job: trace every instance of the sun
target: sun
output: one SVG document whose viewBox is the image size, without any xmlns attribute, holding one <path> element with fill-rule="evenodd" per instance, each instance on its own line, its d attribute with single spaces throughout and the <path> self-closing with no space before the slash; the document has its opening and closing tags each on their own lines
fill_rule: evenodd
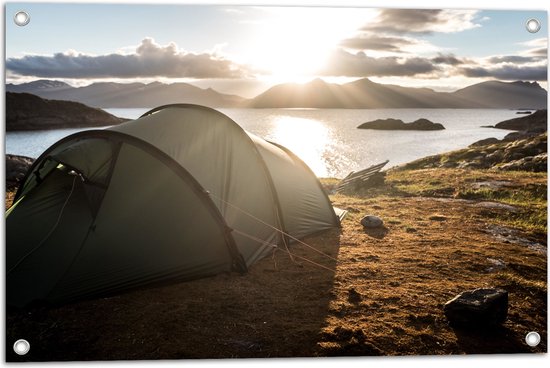
<svg viewBox="0 0 550 368">
<path fill-rule="evenodd" d="M 329 54 L 330 50 L 330 46 L 326 40 L 322 35 L 315 34 L 310 26 L 299 27 L 297 23 L 290 23 L 285 26 L 271 27 L 265 31 L 263 38 L 265 41 L 265 46 L 262 50 L 258 52 L 256 62 L 277 77 L 290 79 L 312 74 L 319 71 Z"/>
<path fill-rule="evenodd" d="M 259 69 L 268 73 L 276 80 L 297 81 L 317 75 L 327 60 L 333 50 L 337 47 L 341 40 L 353 33 L 369 18 L 370 14 L 363 11 L 359 12 L 355 9 L 313 8 L 270 8 L 269 16 L 259 21 L 254 35 L 250 39 L 247 55 L 248 62 Z"/>
</svg>

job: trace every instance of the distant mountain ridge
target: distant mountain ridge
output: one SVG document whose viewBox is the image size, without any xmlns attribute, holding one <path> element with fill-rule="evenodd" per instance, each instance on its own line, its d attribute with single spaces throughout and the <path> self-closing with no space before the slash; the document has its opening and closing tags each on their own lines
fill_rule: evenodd
<svg viewBox="0 0 550 368">
<path fill-rule="evenodd" d="M 33 82 L 16 85 L 12 84 L 6 84 L 6 92 L 25 93 L 33 94 L 46 99 L 76 101 L 93 107 L 108 108 L 150 108 L 173 103 L 184 103 L 199 104 L 214 107 L 233 107 L 242 104 L 245 99 L 239 96 L 219 93 L 211 89 L 202 89 L 187 83 L 164 84 L 159 82 L 155 82 L 147 84 L 141 83 L 131 83 L 127 84 L 111 82 L 94 83 L 84 87 L 73 87 L 63 82 L 47 80 L 38 80 Z"/>
<path fill-rule="evenodd" d="M 283 84 L 275 86 L 251 100 L 247 106 L 256 108 L 277 107 L 342 108 L 482 108 L 539 109 L 546 108 L 547 102 L 547 91 L 535 82 L 509 82 L 491 81 L 475 84 L 453 92 L 439 92 L 426 88 L 413 88 L 375 83 L 366 78 L 340 85 L 327 83 L 319 79 L 314 80 L 305 84 Z"/>
<path fill-rule="evenodd" d="M 523 109 L 547 109 L 547 91 L 536 82 L 511 82 L 489 81 L 476 84 L 451 92 L 438 92 L 428 88 L 414 88 L 395 85 L 375 83 L 366 77 L 346 84 L 335 84 L 316 79 L 304 84 L 289 83 L 276 85 L 252 99 L 246 99 L 240 96 L 220 93 L 210 88 L 202 89 L 187 83 L 166 84 L 157 82 L 147 84 L 139 83 L 126 84 L 110 82 L 95 83 L 84 87 L 73 87 L 63 82 L 48 80 L 39 80 L 18 85 L 6 84 L 6 92 L 22 92 L 34 94 L 43 98 L 81 102 L 89 106 L 105 108 L 140 108 L 153 107 L 173 103 L 192 103 L 215 107 L 283 108 L 476 108 Z"/>
</svg>

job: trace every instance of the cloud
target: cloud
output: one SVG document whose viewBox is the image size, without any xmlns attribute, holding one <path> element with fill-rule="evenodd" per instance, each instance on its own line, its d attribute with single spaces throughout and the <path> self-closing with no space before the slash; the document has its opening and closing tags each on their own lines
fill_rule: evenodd
<svg viewBox="0 0 550 368">
<path fill-rule="evenodd" d="M 546 81 L 547 79 L 547 65 L 523 66 L 519 67 L 515 65 L 504 64 L 496 67 L 484 67 L 480 66 L 472 67 L 465 67 L 458 69 L 459 73 L 467 77 L 478 78 L 492 78 L 500 80 L 517 81 L 517 80 Z"/>
<path fill-rule="evenodd" d="M 529 49 L 514 55 L 495 55 L 484 58 L 469 61 L 469 62 L 454 72 L 468 77 L 481 78 L 489 78 L 515 81 L 520 80 L 543 81 L 547 80 L 547 38 L 539 38 L 522 43 L 521 45 L 529 47 Z"/>
<path fill-rule="evenodd" d="M 536 48 L 542 47 L 546 48 L 548 44 L 548 39 L 545 37 L 539 37 L 541 38 L 532 39 L 528 41 L 520 43 L 521 44 L 529 47 Z"/>
<path fill-rule="evenodd" d="M 541 38 L 539 38 L 528 41 L 521 44 L 522 45 L 529 47 L 529 48 L 526 52 L 527 55 L 535 56 L 543 58 L 547 58 L 548 46 L 548 39 L 545 37 Z"/>
<path fill-rule="evenodd" d="M 494 64 L 508 63 L 519 64 L 527 64 L 535 62 L 540 60 L 540 57 L 529 56 L 513 55 L 505 55 L 503 56 L 494 56 L 489 58 L 487 62 Z"/>
<path fill-rule="evenodd" d="M 239 65 L 214 53 L 203 53 L 199 54 L 180 50 L 174 42 L 164 46 L 158 44 L 151 38 L 145 38 L 133 52 L 124 54 L 118 53 L 97 56 L 78 53 L 74 51 L 63 53 L 57 53 L 51 56 L 28 55 L 20 58 L 10 58 L 6 60 L 6 69 L 18 75 L 51 78 L 123 78 L 152 77 L 185 78 L 238 78 L 245 77 L 248 73 L 245 67 Z"/>
<path fill-rule="evenodd" d="M 544 48 L 533 49 L 528 51 L 529 54 L 535 56 L 547 58 L 548 50 L 545 46 Z"/>
<path fill-rule="evenodd" d="M 474 20 L 478 12 L 477 10 L 453 10 L 431 9 L 384 9 L 380 11 L 376 20 L 363 27 L 362 30 L 399 34 L 407 33 L 412 34 L 425 34 L 437 32 L 448 33 L 458 32 L 478 27 L 480 27 L 480 23 L 475 23 Z"/>
<path fill-rule="evenodd" d="M 443 64 L 450 65 L 454 66 L 459 65 L 464 63 L 464 60 L 458 58 L 453 54 L 445 54 L 439 53 L 437 57 L 432 58 L 431 61 L 437 64 Z"/>
<path fill-rule="evenodd" d="M 396 52 L 400 51 L 402 47 L 416 44 L 418 42 L 413 39 L 400 37 L 382 36 L 377 36 L 369 34 L 365 34 L 354 38 L 349 38 L 341 41 L 340 46 L 351 49 L 360 50 L 365 50 L 388 51 Z"/>
<path fill-rule="evenodd" d="M 427 57 L 406 57 L 396 56 L 374 57 L 368 55 L 364 52 L 350 52 L 341 48 L 333 51 L 328 62 L 320 73 L 324 76 L 369 77 L 412 77 L 428 79 L 437 78 L 446 78 L 456 76 L 513 81 L 520 80 L 547 81 L 547 74 L 546 59 L 532 56 L 514 55 L 497 55 L 484 58 L 469 58 L 459 57 L 451 53 L 447 54 L 440 53 L 435 56 Z"/>
<path fill-rule="evenodd" d="M 325 76 L 369 77 L 372 76 L 413 76 L 432 73 L 438 70 L 429 59 L 417 57 L 410 58 L 384 57 L 374 58 L 367 55 L 363 52 L 353 53 L 348 52 L 342 49 L 338 49 L 333 52 L 321 74 Z"/>
</svg>

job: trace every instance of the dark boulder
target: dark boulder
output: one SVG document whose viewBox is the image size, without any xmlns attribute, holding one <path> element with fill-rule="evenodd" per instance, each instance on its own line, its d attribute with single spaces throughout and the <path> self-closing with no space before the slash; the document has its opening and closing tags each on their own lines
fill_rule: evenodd
<svg viewBox="0 0 550 368">
<path fill-rule="evenodd" d="M 383 224 L 383 220 L 380 218 L 376 216 L 372 215 L 368 215 L 363 217 L 360 221 L 361 225 L 366 228 L 374 228 L 381 227 Z"/>
<path fill-rule="evenodd" d="M 455 327 L 474 328 L 479 327 L 496 326 L 501 324 L 507 319 L 508 305 L 508 292 L 502 289 L 486 288 L 482 288 L 471 291 L 466 291 L 458 295 L 444 305 L 444 312 L 451 326 Z"/>
<path fill-rule="evenodd" d="M 34 159 L 28 157 L 6 154 L 6 189 L 9 191 L 16 189 L 19 185 L 34 161 Z"/>
</svg>

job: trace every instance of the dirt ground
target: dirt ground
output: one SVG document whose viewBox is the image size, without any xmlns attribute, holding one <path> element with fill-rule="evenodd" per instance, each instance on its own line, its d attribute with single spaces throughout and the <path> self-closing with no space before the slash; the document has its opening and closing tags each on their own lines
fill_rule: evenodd
<svg viewBox="0 0 550 368">
<path fill-rule="evenodd" d="M 280 251 L 254 265 L 246 275 L 226 274 L 211 278 L 130 292 L 112 297 L 86 301 L 61 307 L 9 312 L 7 316 L 7 361 L 216 358 L 476 354 L 503 353 L 547 353 L 547 268 L 546 235 L 527 234 L 503 228 L 492 220 L 497 212 L 509 209 L 467 200 L 444 198 L 378 196 L 371 199 L 337 195 L 331 198 L 336 206 L 350 211 L 341 228 L 306 238 L 305 243 L 327 254 L 323 255 L 297 243 L 291 249 L 295 257 Z M 480 287 L 499 287 L 509 291 L 509 309 L 507 321 L 499 328 L 467 330 L 454 329 L 449 326 L 443 312 L 444 303 L 463 291 Z M 385 227 L 365 231 L 358 221 L 366 214 L 381 216 Z M 22 358 L 14 354 L 11 345 L 19 338 L 26 338 L 31 344 L 30 353 Z M 543 341 L 533 349 L 525 343 L 525 334 L 531 331 L 539 332 Z"/>
</svg>

